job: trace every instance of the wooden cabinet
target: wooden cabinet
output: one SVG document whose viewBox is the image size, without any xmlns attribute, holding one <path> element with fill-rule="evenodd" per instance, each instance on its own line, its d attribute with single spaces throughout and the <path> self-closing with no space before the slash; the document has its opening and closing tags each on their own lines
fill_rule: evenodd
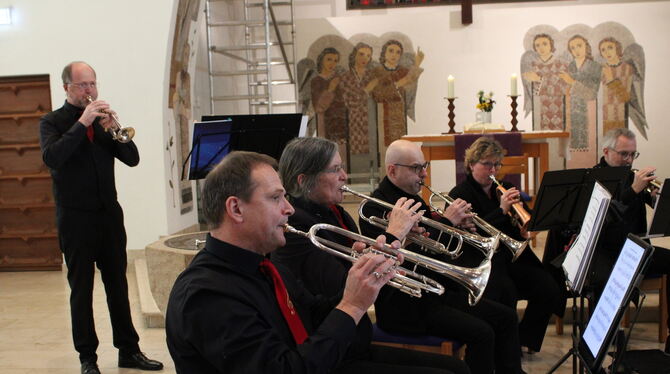
<svg viewBox="0 0 670 374">
<path fill-rule="evenodd" d="M 56 226 L 55 207 L 53 198 L 51 176 L 42 161 L 39 143 L 39 119 L 51 110 L 51 100 L 49 75 L 36 75 L 36 76 L 0 77 L 0 271 L 45 270 L 62 270 L 62 255 L 59 248 Z"/>
</svg>

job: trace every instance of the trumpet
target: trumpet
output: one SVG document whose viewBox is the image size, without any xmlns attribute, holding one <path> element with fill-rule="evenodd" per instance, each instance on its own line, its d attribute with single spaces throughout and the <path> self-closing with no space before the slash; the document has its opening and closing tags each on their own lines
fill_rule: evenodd
<svg viewBox="0 0 670 374">
<path fill-rule="evenodd" d="M 420 222 L 441 232 L 436 240 L 421 237 L 417 244 L 434 252 L 446 254 L 453 258 L 459 257 L 462 252 L 462 245 L 464 241 L 473 245 L 483 252 L 485 256 L 492 256 L 499 244 L 499 235 L 494 236 L 487 238 L 449 226 L 426 217 L 421 217 Z M 345 185 L 340 188 L 341 190 L 355 195 L 363 199 L 377 204 L 387 209 L 392 210 L 395 206 L 382 200 L 371 197 L 355 191 Z M 438 242 L 444 232 L 451 236 L 449 244 L 453 238 L 457 238 L 456 248 L 452 250 L 445 249 L 441 251 L 441 248 L 449 248 Z M 362 215 L 361 218 L 374 226 L 384 228 L 388 227 L 388 221 L 378 217 L 366 217 Z M 413 240 L 417 235 L 408 235 L 408 240 Z M 363 211 L 359 208 L 359 214 Z"/>
<path fill-rule="evenodd" d="M 513 263 L 527 247 L 529 240 L 523 241 L 518 241 L 502 232 L 480 217 L 475 213 L 473 217 L 474 224 L 489 235 L 494 236 L 499 235 L 502 242 L 506 245 L 513 255 L 512 261 Z M 429 200 L 429 204 L 433 210 L 442 216 L 444 216 L 444 211 L 432 203 L 432 200 L 434 196 L 442 200 L 447 204 L 450 204 L 455 200 L 448 195 L 443 194 L 436 191 L 429 186 L 422 183 L 422 185 L 428 189 L 431 193 Z"/>
<path fill-rule="evenodd" d="M 357 252 L 350 248 L 345 246 L 317 236 L 317 233 L 321 230 L 331 231 L 338 234 L 353 240 L 362 242 L 368 245 L 376 244 L 376 241 L 367 237 L 361 235 L 329 224 L 316 224 L 311 227 L 308 233 L 298 230 L 285 223 L 285 232 L 299 235 L 307 238 L 318 248 L 338 257 L 355 263 L 362 253 Z M 410 270 L 398 266 L 394 267 L 397 272 L 388 284 L 397 289 L 414 297 L 421 297 L 423 292 L 431 292 L 440 295 L 444 293 L 444 287 L 437 282 L 423 275 Z M 370 250 L 370 252 L 377 254 L 381 254 L 388 258 L 398 258 L 390 253 L 394 250 L 386 244 L 383 250 Z"/>
<path fill-rule="evenodd" d="M 109 114 L 113 124 L 112 128 L 106 128 L 105 131 L 109 131 L 111 134 L 113 139 L 122 143 L 127 143 L 131 141 L 135 134 L 135 129 L 132 127 L 123 127 L 118 120 L 118 118 L 113 113 L 109 113 L 105 112 L 105 113 Z M 86 98 L 89 104 L 94 101 L 91 96 L 87 96 Z"/>
<path fill-rule="evenodd" d="M 442 262 L 402 248 L 396 249 L 386 244 L 380 249 L 371 249 L 370 252 L 383 255 L 388 258 L 397 259 L 398 254 L 402 254 L 405 260 L 414 264 L 414 270 L 409 270 L 399 266 L 395 268 L 397 272 L 388 284 L 414 297 L 421 297 L 422 292 L 429 292 L 441 295 L 444 291 L 444 287 L 437 282 L 415 271 L 417 266 L 420 266 L 446 276 L 452 279 L 466 288 L 469 293 L 469 305 L 475 305 L 482 296 L 489 279 L 491 268 L 490 257 L 486 258 L 477 268 L 466 268 Z M 312 226 L 308 232 L 299 231 L 286 223 L 284 231 L 307 237 L 316 247 L 336 256 L 354 263 L 361 254 L 347 247 L 320 237 L 316 234 L 321 230 L 330 231 L 346 237 L 355 241 L 359 241 L 369 245 L 377 244 L 375 240 L 333 225 L 325 224 L 317 224 Z"/>
<path fill-rule="evenodd" d="M 653 179 L 655 180 L 650 181 L 646 189 L 646 191 L 650 193 L 654 190 L 660 190 L 662 186 L 662 182 L 658 179 Z M 638 169 L 631 169 L 632 172 L 636 173 L 640 170 Z M 649 176 L 653 176 L 653 173 L 649 175 Z"/>
<path fill-rule="evenodd" d="M 517 225 L 522 232 L 527 231 L 528 225 L 531 219 L 531 215 L 523 208 L 523 203 L 519 201 L 513 204 L 509 213 L 512 218 L 514 224 Z M 501 194 L 507 191 L 499 182 L 493 175 L 489 175 L 490 179 L 497 185 L 497 191 Z"/>
</svg>

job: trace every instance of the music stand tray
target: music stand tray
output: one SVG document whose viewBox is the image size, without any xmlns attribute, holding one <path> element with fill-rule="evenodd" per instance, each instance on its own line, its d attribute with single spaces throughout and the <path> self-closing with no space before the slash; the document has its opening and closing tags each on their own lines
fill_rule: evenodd
<svg viewBox="0 0 670 374">
<path fill-rule="evenodd" d="M 606 168 L 576 169 L 549 171 L 544 174 L 538 194 L 529 226 L 529 231 L 540 231 L 552 229 L 577 229 L 581 226 L 595 181 L 601 183 L 615 197 L 621 184 L 631 169 L 626 167 L 608 167 Z"/>
</svg>

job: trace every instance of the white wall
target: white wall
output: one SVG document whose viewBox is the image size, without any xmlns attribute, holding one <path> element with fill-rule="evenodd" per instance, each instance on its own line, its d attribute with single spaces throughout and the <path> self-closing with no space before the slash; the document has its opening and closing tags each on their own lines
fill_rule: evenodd
<svg viewBox="0 0 670 374">
<path fill-rule="evenodd" d="M 133 169 L 117 163 L 117 187 L 120 203 L 124 207 L 129 249 L 138 249 L 168 233 L 170 227 L 187 225 L 170 208 L 171 196 L 167 196 L 164 143 L 166 138 L 164 106 L 166 102 L 168 62 L 172 39 L 172 24 L 175 1 L 153 0 L 136 1 L 128 0 L 102 1 L 75 0 L 0 0 L 0 6 L 13 6 L 15 25 L 0 27 L 0 76 L 39 74 L 49 74 L 51 78 L 52 104 L 55 109 L 62 105 L 65 98 L 60 77 L 63 66 L 73 60 L 85 60 L 97 70 L 100 98 L 109 102 L 125 126 L 133 126 L 137 131 L 135 141 L 140 151 L 141 163 Z M 191 214 L 189 225 L 195 220 Z"/>
<path fill-rule="evenodd" d="M 409 134 L 433 134 L 447 130 L 447 110 L 443 98 L 446 94 L 446 77 L 450 74 L 456 76 L 456 129 L 462 131 L 464 124 L 474 121 L 476 99 L 475 94 L 479 89 L 492 90 L 498 103 L 493 112 L 493 122 L 509 124 L 509 78 L 512 73 L 519 73 L 519 60 L 524 51 L 523 38 L 528 29 L 539 24 L 549 24 L 560 30 L 570 25 L 580 23 L 593 27 L 605 21 L 619 22 L 628 28 L 645 51 L 646 62 L 645 105 L 650 128 L 648 142 L 639 136 L 638 149 L 642 154 L 636 162 L 638 166 L 653 165 L 658 167 L 657 176 L 670 176 L 670 159 L 663 150 L 663 145 L 670 137 L 670 128 L 664 123 L 667 104 L 667 89 L 670 85 L 670 75 L 666 72 L 670 54 L 670 1 L 564 1 L 531 3 L 474 5 L 473 10 L 473 24 L 464 27 L 460 20 L 460 6 L 437 6 L 365 11 L 346 11 L 344 0 L 298 0 L 296 4 L 298 51 L 299 58 L 305 56 L 307 49 L 316 38 L 326 33 L 338 34 L 345 38 L 364 32 L 379 36 L 388 31 L 399 31 L 409 36 L 415 47 L 420 46 L 426 57 L 423 64 L 425 71 L 420 79 L 416 103 L 417 121 L 408 125 Z M 434 181 L 436 187 L 447 189 L 453 184 L 453 170 L 451 164 L 444 164 L 444 172 Z M 520 129 L 531 129 L 531 118 L 520 117 Z"/>
</svg>

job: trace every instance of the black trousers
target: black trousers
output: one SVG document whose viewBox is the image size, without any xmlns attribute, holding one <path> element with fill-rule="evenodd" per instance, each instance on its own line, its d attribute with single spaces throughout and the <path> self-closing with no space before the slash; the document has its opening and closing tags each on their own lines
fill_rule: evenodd
<svg viewBox="0 0 670 374">
<path fill-rule="evenodd" d="M 105 291 L 113 332 L 113 345 L 122 351 L 129 353 L 139 352 L 139 338 L 132 322 L 128 297 L 128 288 L 126 276 L 127 259 L 126 250 L 126 235 L 123 223 L 123 213 L 119 203 L 115 202 L 108 208 L 97 211 L 84 211 L 58 207 L 57 218 L 60 245 L 68 268 L 67 276 L 71 291 L 70 300 L 73 338 L 75 349 L 79 352 L 80 362 L 97 360 L 96 350 L 99 342 L 96 334 L 92 307 L 95 266 L 100 270 Z"/>
<path fill-rule="evenodd" d="M 521 372 L 520 353 L 520 346 L 518 330 L 518 321 L 516 311 L 508 306 L 483 298 L 475 306 L 470 306 L 467 300 L 467 294 L 446 291 L 443 296 L 450 307 L 440 312 L 430 316 L 432 321 L 438 321 L 442 328 L 450 330 L 448 336 L 452 336 L 467 344 L 465 360 L 473 374 L 480 373 L 489 373 L 504 374 L 516 374 Z"/>
<path fill-rule="evenodd" d="M 462 361 L 454 357 L 442 355 L 375 345 L 371 345 L 368 357 L 364 359 L 346 362 L 333 372 L 338 374 L 351 373 L 380 374 L 466 374 L 470 373 L 466 364 Z"/>
<path fill-rule="evenodd" d="M 527 300 L 528 303 L 523 316 L 519 324 L 519 336 L 520 344 L 534 351 L 540 351 L 549 320 L 559 301 L 561 292 L 555 280 L 533 252 L 531 248 L 527 248 L 524 252 L 515 262 L 511 262 L 511 255 L 505 250 L 497 253 L 494 257 L 492 271 L 484 297 L 499 302 L 516 310 L 517 300 Z"/>
</svg>

